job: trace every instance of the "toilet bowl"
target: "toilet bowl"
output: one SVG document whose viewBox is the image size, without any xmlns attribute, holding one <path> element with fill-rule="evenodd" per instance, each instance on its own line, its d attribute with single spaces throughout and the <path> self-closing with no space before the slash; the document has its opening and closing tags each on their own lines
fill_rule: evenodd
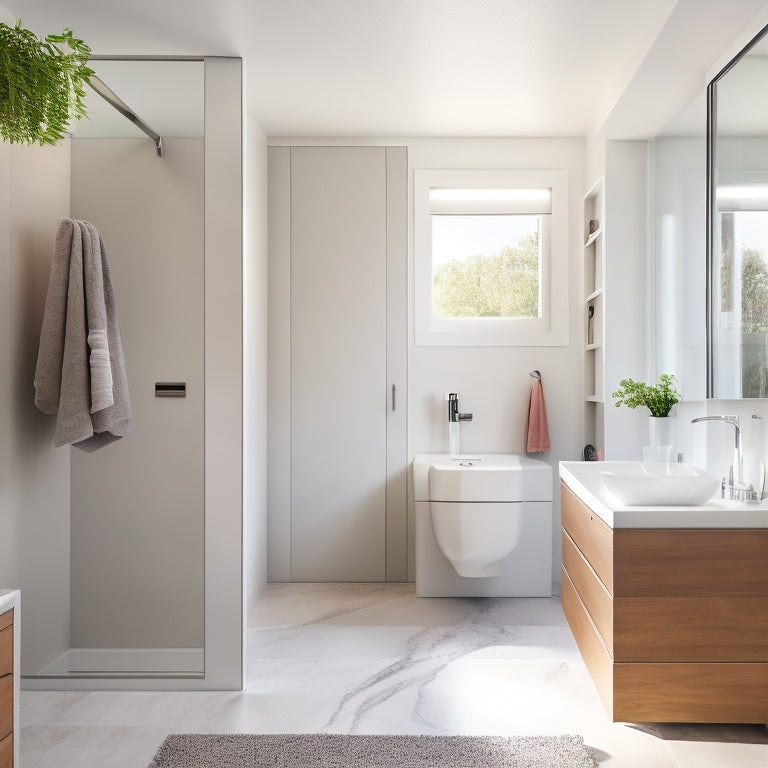
<svg viewBox="0 0 768 768">
<path fill-rule="evenodd" d="M 522 503 L 454 502 L 434 502 L 430 503 L 433 532 L 439 548 L 460 576 L 470 578 L 486 578 L 500 575 L 502 562 L 515 548 L 519 542 L 522 518 Z"/>
<path fill-rule="evenodd" d="M 514 454 L 423 454 L 415 456 L 413 464 L 413 494 L 415 518 L 415 579 L 418 597 L 548 597 L 552 590 L 552 502 L 553 480 L 551 467 L 540 460 Z"/>
<path fill-rule="evenodd" d="M 466 578 L 485 578 L 499 575 L 501 562 L 511 553 L 518 544 L 522 519 L 523 475 L 519 461 L 508 458 L 494 460 L 465 458 L 448 462 L 436 462 L 429 469 L 430 510 L 434 535 L 440 549 L 459 575 Z"/>
</svg>

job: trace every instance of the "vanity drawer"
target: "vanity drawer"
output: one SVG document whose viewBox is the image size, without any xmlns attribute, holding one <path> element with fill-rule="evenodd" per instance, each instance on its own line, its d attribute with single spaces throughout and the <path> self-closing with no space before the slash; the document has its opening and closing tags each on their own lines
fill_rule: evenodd
<svg viewBox="0 0 768 768">
<path fill-rule="evenodd" d="M 13 673 L 13 647 L 14 633 L 12 625 L 0 631 L 0 677 Z"/>
<path fill-rule="evenodd" d="M 562 564 L 586 609 L 600 634 L 609 652 L 613 654 L 613 602 L 610 594 L 577 547 L 567 532 L 563 529 L 562 538 Z"/>
<path fill-rule="evenodd" d="M 768 529 L 615 529 L 613 538 L 615 566 L 612 593 L 614 597 L 745 596 L 768 596 Z"/>
<path fill-rule="evenodd" d="M 562 525 L 582 554 L 611 594 L 613 594 L 613 530 L 579 499 L 575 495 L 565 484 L 561 482 L 561 497 Z"/>
<path fill-rule="evenodd" d="M 702 597 L 619 597 L 614 600 L 613 654 L 615 662 L 768 662 L 768 597 L 712 596 Z"/>
<path fill-rule="evenodd" d="M 13 675 L 7 675 L 4 677 L 0 678 L 0 739 L 5 737 L 13 731 L 13 709 L 14 679 Z"/>
<path fill-rule="evenodd" d="M 0 768 L 13 768 L 13 734 L 10 734 L 0 741 Z"/>
</svg>

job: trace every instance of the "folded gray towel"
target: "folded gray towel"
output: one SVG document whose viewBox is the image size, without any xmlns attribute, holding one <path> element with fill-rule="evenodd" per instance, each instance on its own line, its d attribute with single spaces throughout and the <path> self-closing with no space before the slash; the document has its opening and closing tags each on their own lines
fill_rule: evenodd
<svg viewBox="0 0 768 768">
<path fill-rule="evenodd" d="M 36 406 L 45 413 L 58 413 L 54 441 L 55 446 L 70 444 L 87 451 L 93 451 L 129 433 L 132 416 L 114 292 L 109 273 L 103 241 L 91 223 L 62 218 L 58 225 L 35 376 Z"/>
</svg>

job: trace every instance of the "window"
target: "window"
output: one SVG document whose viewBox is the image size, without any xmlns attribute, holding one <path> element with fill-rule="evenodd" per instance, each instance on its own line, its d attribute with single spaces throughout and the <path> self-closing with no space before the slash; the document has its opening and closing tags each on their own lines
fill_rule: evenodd
<svg viewBox="0 0 768 768">
<path fill-rule="evenodd" d="M 415 171 L 416 314 L 416 344 L 421 345 L 567 345 L 567 171 Z"/>
<path fill-rule="evenodd" d="M 768 185 L 764 184 L 719 186 L 717 192 L 720 238 L 719 269 L 711 276 L 719 290 L 713 292 L 713 329 L 719 344 L 720 365 L 715 369 L 718 383 L 727 387 L 729 391 L 742 398 L 768 398 L 768 259 L 765 254 L 768 243 Z M 732 352 L 727 356 L 726 349 Z"/>
</svg>

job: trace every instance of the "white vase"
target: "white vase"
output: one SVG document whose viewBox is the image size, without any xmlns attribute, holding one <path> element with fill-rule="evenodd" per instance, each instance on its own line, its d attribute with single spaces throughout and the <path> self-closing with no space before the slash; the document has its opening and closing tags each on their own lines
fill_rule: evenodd
<svg viewBox="0 0 768 768">
<path fill-rule="evenodd" d="M 643 461 L 647 463 L 666 463 L 675 461 L 676 457 L 675 440 L 675 419 L 670 416 L 660 417 L 648 416 L 649 428 L 649 446 L 643 446 Z"/>
<path fill-rule="evenodd" d="M 648 416 L 649 426 L 649 445 L 653 446 L 666 445 L 675 445 L 675 419 L 670 416 L 654 417 L 656 416 Z"/>
</svg>

